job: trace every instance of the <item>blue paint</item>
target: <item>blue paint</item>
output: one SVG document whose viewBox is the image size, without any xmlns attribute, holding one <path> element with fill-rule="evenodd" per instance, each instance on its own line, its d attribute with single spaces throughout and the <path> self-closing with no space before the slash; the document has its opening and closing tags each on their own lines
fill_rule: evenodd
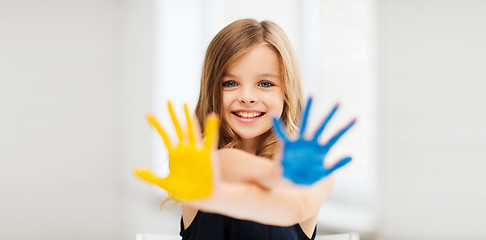
<svg viewBox="0 0 486 240">
<path fill-rule="evenodd" d="M 283 169 L 283 176 L 296 184 L 305 185 L 310 185 L 324 178 L 336 170 L 350 162 L 352 158 L 348 156 L 343 158 L 330 168 L 325 168 L 323 162 L 326 155 L 331 148 L 339 139 L 339 138 L 355 124 L 356 119 L 354 119 L 331 138 L 325 144 L 320 145 L 318 141 L 327 124 L 340 106 L 337 103 L 335 106 L 324 120 L 311 139 L 304 139 L 304 135 L 307 125 L 307 121 L 312 101 L 311 96 L 308 100 L 302 117 L 301 126 L 297 140 L 290 140 L 284 130 L 285 129 L 279 119 L 274 118 L 274 129 L 278 137 L 283 143 L 282 165 Z"/>
</svg>

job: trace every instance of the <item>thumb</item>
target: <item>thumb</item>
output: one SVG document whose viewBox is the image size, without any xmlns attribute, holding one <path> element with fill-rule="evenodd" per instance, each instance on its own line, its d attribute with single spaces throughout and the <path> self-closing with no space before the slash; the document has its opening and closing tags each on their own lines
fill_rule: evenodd
<svg viewBox="0 0 486 240">
<path fill-rule="evenodd" d="M 155 184 L 165 189 L 166 185 L 166 180 L 161 178 L 151 170 L 147 168 L 143 167 L 138 167 L 133 170 L 134 174 L 142 180 L 148 183 Z"/>
<path fill-rule="evenodd" d="M 329 170 L 329 172 L 332 172 L 342 167 L 348 163 L 352 160 L 352 158 L 348 156 L 343 158 L 332 167 Z"/>
</svg>

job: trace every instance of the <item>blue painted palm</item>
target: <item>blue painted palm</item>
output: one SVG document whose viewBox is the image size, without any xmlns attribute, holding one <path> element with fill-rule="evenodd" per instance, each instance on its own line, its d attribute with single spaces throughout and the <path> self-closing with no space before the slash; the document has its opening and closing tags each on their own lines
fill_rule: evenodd
<svg viewBox="0 0 486 240">
<path fill-rule="evenodd" d="M 333 172 L 351 161 L 351 157 L 345 157 L 339 161 L 333 166 L 329 168 L 325 168 L 323 162 L 326 155 L 330 149 L 348 129 L 355 125 L 356 119 L 354 119 L 331 138 L 323 145 L 319 144 L 318 140 L 325 127 L 339 107 L 337 104 L 335 106 L 324 120 L 311 139 L 304 139 L 303 135 L 305 131 L 310 108 L 313 98 L 309 98 L 302 118 L 300 132 L 297 140 L 290 140 L 283 129 L 282 123 L 276 118 L 273 119 L 274 123 L 274 128 L 279 138 L 283 143 L 283 153 L 282 158 L 283 176 L 296 184 L 305 185 L 310 185 L 324 178 Z"/>
</svg>

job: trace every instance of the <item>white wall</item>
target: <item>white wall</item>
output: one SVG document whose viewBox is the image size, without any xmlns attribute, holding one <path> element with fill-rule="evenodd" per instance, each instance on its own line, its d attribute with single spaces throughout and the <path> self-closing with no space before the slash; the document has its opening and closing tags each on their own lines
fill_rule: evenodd
<svg viewBox="0 0 486 240">
<path fill-rule="evenodd" d="M 0 7 L 0 31 L 1 129 L 0 159 L 2 163 L 0 179 L 1 198 L 0 211 L 0 239 L 64 239 L 73 237 L 60 237 L 66 234 L 78 239 L 95 238 L 113 238 L 120 221 L 115 220 L 120 205 L 116 198 L 117 173 L 111 169 L 118 167 L 114 154 L 117 146 L 114 140 L 116 130 L 113 125 L 116 90 L 113 85 L 119 68 L 118 56 L 119 46 L 116 39 L 119 13 L 113 1 L 57 1 L 53 2 L 31 1 L 2 1 Z"/>
<path fill-rule="evenodd" d="M 164 212 L 158 209 L 162 201 L 166 196 L 160 189 L 146 184 L 133 176 L 131 172 L 134 167 L 139 166 L 153 167 L 153 153 L 154 139 L 160 140 L 160 136 L 150 126 L 145 118 L 146 113 L 154 110 L 164 104 L 162 99 L 156 99 L 157 85 L 154 81 L 155 69 L 157 67 L 154 54 L 157 42 L 155 22 L 157 18 L 156 14 L 157 1 L 147 1 L 127 0 L 121 2 L 123 11 L 120 20 L 121 25 L 120 48 L 122 62 L 120 71 L 121 75 L 116 81 L 115 87 L 119 88 L 119 94 L 116 98 L 118 102 L 117 106 L 118 134 L 116 140 L 119 144 L 116 154 L 116 159 L 121 167 L 117 172 L 119 179 L 119 199 L 123 206 L 120 210 L 124 215 L 120 217 L 122 227 L 116 231 L 121 235 L 116 239 L 133 239 L 133 234 L 137 232 L 178 234 L 179 229 L 180 209 L 176 207 Z"/>
<path fill-rule="evenodd" d="M 380 238 L 389 240 L 398 239 L 485 239 L 486 194 L 484 190 L 486 161 L 486 113 L 484 109 L 486 84 L 486 27 L 486 1 L 420 1 L 398 0 L 390 1 L 380 0 L 378 5 L 379 97 L 379 181 L 382 208 L 378 231 Z"/>
<path fill-rule="evenodd" d="M 130 173 L 133 166 L 150 164 L 152 155 L 151 130 L 143 117 L 152 106 L 152 70 L 154 1 L 109 1 L 0 1 L 0 82 L 0 239 L 133 239 L 135 231 L 155 232 L 160 231 L 177 232 L 178 225 L 177 221 L 164 222 L 163 213 L 157 210 L 162 198 L 153 189 L 139 181 Z"/>
</svg>

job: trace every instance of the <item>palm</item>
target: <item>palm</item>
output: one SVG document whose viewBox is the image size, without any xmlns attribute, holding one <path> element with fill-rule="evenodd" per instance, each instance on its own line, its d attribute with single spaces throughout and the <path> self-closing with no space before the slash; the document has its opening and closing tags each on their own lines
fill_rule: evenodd
<svg viewBox="0 0 486 240">
<path fill-rule="evenodd" d="M 193 200 L 208 197 L 211 195 L 213 178 L 211 160 L 211 151 L 215 145 L 219 120 L 215 115 L 211 114 L 207 117 L 205 126 L 206 138 L 203 144 L 196 136 L 194 132 L 192 122 L 186 106 L 185 107 L 186 119 L 188 127 L 187 133 L 183 133 L 169 101 L 169 110 L 180 142 L 173 148 L 169 138 L 164 130 L 157 121 L 154 116 L 148 114 L 148 120 L 159 132 L 168 150 L 169 156 L 169 175 L 165 178 L 161 178 L 147 168 L 141 168 L 135 169 L 135 174 L 145 181 L 155 184 L 168 191 L 169 195 L 180 201 Z"/>
<path fill-rule="evenodd" d="M 283 130 L 282 124 L 278 119 L 274 119 L 274 128 L 281 141 L 283 141 L 283 154 L 282 158 L 283 176 L 288 179 L 297 184 L 310 185 L 320 180 L 351 161 L 351 157 L 346 157 L 341 160 L 331 168 L 326 168 L 323 163 L 325 157 L 329 150 L 346 131 L 353 126 L 356 120 L 351 121 L 349 124 L 331 138 L 327 143 L 322 145 L 318 143 L 319 138 L 325 127 L 336 111 L 338 107 L 337 104 L 334 108 L 323 122 L 311 139 L 305 139 L 303 135 L 305 131 L 310 108 L 313 99 L 309 97 L 302 119 L 299 137 L 295 140 L 290 140 Z"/>
</svg>

